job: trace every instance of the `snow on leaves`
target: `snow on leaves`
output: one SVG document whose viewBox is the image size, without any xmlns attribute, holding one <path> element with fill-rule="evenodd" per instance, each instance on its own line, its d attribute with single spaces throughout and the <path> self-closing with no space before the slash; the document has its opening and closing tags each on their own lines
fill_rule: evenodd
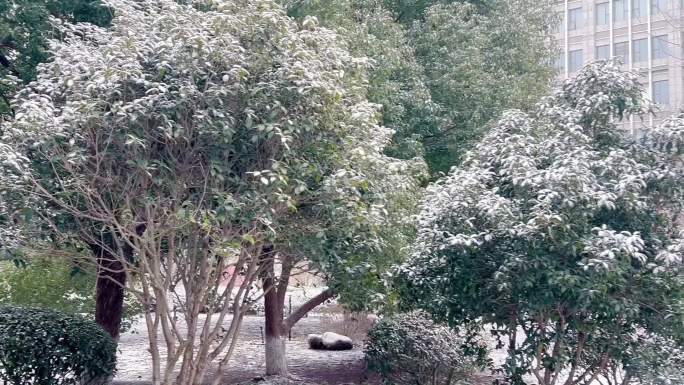
<svg viewBox="0 0 684 385">
<path fill-rule="evenodd" d="M 512 111 L 506 112 L 499 122 L 467 156 L 463 166 L 456 169 L 429 189 L 420 214 L 420 234 L 414 257 L 423 260 L 446 249 L 457 249 L 463 252 L 490 242 L 529 242 L 531 246 L 537 242 L 562 243 L 579 242 L 574 246 L 578 254 L 583 250 L 601 260 L 614 259 L 616 251 L 645 262 L 644 242 L 637 233 L 626 234 L 601 223 L 599 217 L 607 212 L 654 210 L 652 184 L 681 175 L 671 169 L 654 168 L 645 154 L 651 149 L 633 146 L 611 122 L 618 122 L 625 114 L 645 111 L 640 100 L 640 89 L 634 74 L 621 72 L 609 62 L 589 65 L 574 79 L 566 83 L 551 97 L 544 100 L 534 114 Z M 670 149 L 677 146 L 681 121 L 673 118 L 654 130 L 654 147 Z M 664 138 L 669 138 L 671 145 L 663 147 Z M 422 264 L 411 264 L 419 271 Z"/>
<path fill-rule="evenodd" d="M 399 281 L 406 298 L 438 318 L 459 325 L 479 322 L 504 328 L 513 341 L 518 329 L 525 330 L 526 340 L 507 352 L 514 365 L 502 367 L 511 383 L 522 383 L 522 373 L 535 374 L 539 383 L 552 384 L 559 372 L 576 373 L 572 357 L 583 357 L 580 365 L 599 375 L 608 375 L 601 360 L 613 366 L 627 365 L 630 349 L 639 350 L 639 342 L 630 342 L 637 324 L 656 334 L 669 335 L 674 330 L 659 320 L 681 320 L 680 304 L 683 245 L 676 218 L 682 210 L 684 180 L 680 157 L 681 149 L 682 117 L 675 117 L 649 132 L 640 143 L 616 126 L 624 117 L 649 111 L 635 73 L 620 72 L 610 61 L 591 64 L 545 99 L 531 112 L 509 111 L 466 157 L 464 163 L 428 188 L 420 210 L 418 236 L 409 261 L 399 268 Z M 582 376 L 570 378 L 566 384 L 588 383 Z"/>
<path fill-rule="evenodd" d="M 404 245 L 408 236 L 391 234 L 405 211 L 411 211 L 419 185 L 414 177 L 425 173 L 423 160 L 402 161 L 383 153 L 394 131 L 379 124 L 378 105 L 368 102 L 367 59 L 352 57 L 334 32 L 317 26 L 313 19 L 300 26 L 273 0 L 219 1 L 200 9 L 170 0 L 109 0 L 115 15 L 111 28 L 103 29 L 87 25 L 62 25 L 64 40 L 51 42 L 53 60 L 40 66 L 38 78 L 16 96 L 16 117 L 3 132 L 0 164 L 18 178 L 28 178 L 30 187 L 70 219 L 71 230 L 87 238 L 91 229 L 108 229 L 130 242 L 140 263 L 128 266 L 144 277 L 162 273 L 166 278 L 147 281 L 162 298 L 181 280 L 186 290 L 206 299 L 207 280 L 219 285 L 210 271 L 217 261 L 252 264 L 242 285 L 258 277 L 255 256 L 265 243 L 294 258 L 313 259 L 331 275 L 344 270 L 346 257 L 370 259 L 373 252 L 384 252 L 394 236 Z M 151 250 L 167 250 L 172 244 L 178 249 L 165 255 Z M 182 268 L 149 268 L 159 263 Z M 194 349 L 181 342 L 178 349 Z M 199 314 L 186 311 L 186 319 Z"/>
</svg>

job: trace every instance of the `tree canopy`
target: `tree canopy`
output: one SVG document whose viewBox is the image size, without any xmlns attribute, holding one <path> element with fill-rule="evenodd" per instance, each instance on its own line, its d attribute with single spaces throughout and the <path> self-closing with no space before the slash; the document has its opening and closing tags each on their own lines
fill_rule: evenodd
<svg viewBox="0 0 684 385">
<path fill-rule="evenodd" d="M 412 301 L 441 319 L 460 326 L 476 322 L 493 325 L 494 330 L 509 338 L 509 357 L 503 369 L 511 383 L 523 383 L 522 375 L 534 375 L 541 384 L 552 384 L 560 375 L 566 385 L 588 384 L 598 376 L 606 376 L 625 367 L 627 376 L 637 377 L 640 372 L 631 370 L 629 361 L 651 335 L 673 336 L 681 342 L 683 318 L 682 237 L 677 222 L 683 203 L 683 171 L 672 153 L 681 153 L 682 118 L 670 119 L 639 143 L 616 126 L 625 117 L 647 111 L 637 74 L 622 72 L 612 63 L 600 62 L 586 66 L 579 74 L 540 102 L 533 114 L 510 110 L 450 174 L 428 188 L 419 218 L 419 234 L 412 256 L 401 269 L 404 299 L 411 305 Z M 526 338 L 515 340 L 520 329 Z"/>
<path fill-rule="evenodd" d="M 67 214 L 76 226 L 70 227 L 85 241 L 107 251 L 135 281 L 127 287 L 146 305 L 155 304 L 157 312 L 145 316 L 151 336 L 163 330 L 169 358 L 166 368 L 161 366 L 155 337 L 150 339 L 155 383 L 171 383 L 174 364 L 183 356 L 178 383 L 193 384 L 203 377 L 208 362 L 220 355 L 232 342 L 243 313 L 262 293 L 255 292 L 250 284 L 270 266 L 262 251 L 275 246 L 279 253 L 310 258 L 331 275 L 357 267 L 344 265 L 345 258 L 365 258 L 365 251 L 382 249 L 384 240 L 377 229 L 385 224 L 392 196 L 413 185 L 411 174 L 420 174 L 424 168 L 420 157 L 410 162 L 390 158 L 382 152 L 392 136 L 392 130 L 379 124 L 378 106 L 366 101 L 366 60 L 348 54 L 333 31 L 318 27 L 313 19 L 296 24 L 274 2 L 265 0 L 224 2 L 205 10 L 169 1 L 118 1 L 111 1 L 115 16 L 109 29 L 87 24 L 63 25 L 61 39 L 51 41 L 52 60 L 39 65 L 37 79 L 17 94 L 14 120 L 5 127 L 1 157 L 6 181 L 1 187 L 7 192 L 27 195 L 36 205 L 32 208 L 58 232 L 62 231 L 53 220 Z M 174 309 L 181 308 L 187 325 L 196 325 L 202 306 L 210 301 L 220 303 L 221 313 L 203 320 L 208 331 L 199 337 L 175 328 Z M 242 284 L 221 289 L 223 271 L 230 266 L 246 275 Z M 230 332 L 217 347 L 212 345 L 228 309 L 235 312 Z M 172 304 L 171 293 L 182 286 L 187 299 Z"/>
<path fill-rule="evenodd" d="M 448 171 L 486 130 L 487 124 L 507 108 L 530 108 L 547 89 L 552 73 L 549 64 L 554 50 L 548 31 L 551 14 L 549 7 L 527 0 L 480 2 L 422 1 L 340 0 L 328 1 L 307 0 L 303 1 L 284 1 L 289 7 L 289 13 L 295 17 L 316 16 L 323 25 L 336 30 L 345 40 L 354 54 L 371 58 L 369 100 L 382 105 L 383 123 L 397 130 L 387 153 L 407 158 L 423 153 L 433 173 Z"/>
<path fill-rule="evenodd" d="M 523 385 L 532 377 L 541 385 L 588 385 L 598 378 L 658 385 L 684 381 L 680 367 L 684 359 L 684 233 L 681 228 L 684 199 L 684 115 L 674 116 L 637 138 L 626 134 L 620 125 L 651 112 L 637 73 L 622 72 L 613 61 L 592 63 L 549 93 L 554 46 L 550 38 L 551 5 L 527 0 L 106 0 L 0 0 L 0 251 L 12 257 L 25 246 L 45 244 L 79 255 L 96 270 L 96 319 L 117 341 L 125 288 L 145 307 L 154 385 L 198 385 L 213 361 L 222 375 L 230 361 L 244 314 L 263 298 L 267 374 L 286 374 L 285 335 L 312 308 L 336 295 L 348 310 L 421 310 L 435 320 L 422 319 L 425 328 L 442 333 L 432 321 L 455 327 L 466 348 L 454 347 L 449 359 L 483 349 L 470 334 L 488 328 L 509 351 L 500 371 L 510 385 Z M 292 275 L 314 271 L 328 287 L 285 318 L 283 308 Z"/>
</svg>

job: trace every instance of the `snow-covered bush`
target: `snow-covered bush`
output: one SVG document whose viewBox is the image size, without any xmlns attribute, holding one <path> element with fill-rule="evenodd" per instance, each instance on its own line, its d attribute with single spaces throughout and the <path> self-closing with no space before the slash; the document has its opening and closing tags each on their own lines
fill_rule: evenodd
<svg viewBox="0 0 684 385">
<path fill-rule="evenodd" d="M 10 385 L 99 385 L 104 384 L 107 378 L 114 373 L 116 361 L 116 347 L 109 335 L 95 323 L 78 316 L 69 315 L 52 310 L 4 306 L 0 308 L 0 378 Z"/>
<path fill-rule="evenodd" d="M 474 366 L 474 361 L 466 356 L 461 348 L 464 343 L 464 339 L 451 329 L 446 326 L 434 323 L 428 316 L 420 312 L 412 312 L 379 320 L 370 330 L 364 352 L 368 368 L 377 373 L 388 383 L 397 384 L 440 384 L 448 385 L 464 377 Z"/>
<path fill-rule="evenodd" d="M 534 376 L 539 384 L 585 385 L 613 375 L 612 368 L 627 368 L 644 344 L 637 336 L 645 334 L 676 336 L 684 326 L 682 240 L 676 220 L 682 211 L 684 179 L 681 164 L 673 155 L 680 142 L 683 119 L 673 119 L 648 134 L 642 145 L 616 125 L 623 119 L 648 111 L 637 73 L 622 72 L 611 62 L 590 63 L 530 113 L 510 110 L 467 156 L 465 163 L 428 188 L 419 217 L 419 232 L 412 256 L 400 270 L 400 282 L 406 306 L 417 306 L 452 324 L 490 326 L 508 347 L 508 358 L 501 369 L 511 384 L 526 384 L 526 375 Z"/>
<path fill-rule="evenodd" d="M 640 343 L 637 350 L 632 352 L 634 357 L 626 363 L 625 367 L 631 382 L 624 381 L 630 384 L 634 383 L 641 385 L 675 385 L 684 384 L 684 346 L 682 342 L 670 337 L 666 337 L 651 334 L 638 336 Z"/>
</svg>

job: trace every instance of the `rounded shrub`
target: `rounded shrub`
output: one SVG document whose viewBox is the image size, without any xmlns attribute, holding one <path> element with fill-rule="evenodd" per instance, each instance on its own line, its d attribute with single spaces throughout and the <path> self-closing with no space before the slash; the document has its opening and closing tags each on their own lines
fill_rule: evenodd
<svg viewBox="0 0 684 385">
<path fill-rule="evenodd" d="M 110 336 L 95 323 L 76 315 L 70 315 L 53 310 L 7 306 L 0 306 L 0 379 L 11 385 L 101 385 L 114 373 L 116 361 L 116 347 Z"/>
<path fill-rule="evenodd" d="M 464 342 L 462 337 L 448 327 L 435 323 L 424 314 L 420 312 L 411 312 L 391 318 L 380 319 L 369 331 L 368 338 L 364 351 L 368 369 L 379 374 L 385 383 L 398 384 L 416 384 L 449 385 L 463 379 L 470 373 L 474 366 L 474 360 L 466 356 L 461 348 Z"/>
</svg>

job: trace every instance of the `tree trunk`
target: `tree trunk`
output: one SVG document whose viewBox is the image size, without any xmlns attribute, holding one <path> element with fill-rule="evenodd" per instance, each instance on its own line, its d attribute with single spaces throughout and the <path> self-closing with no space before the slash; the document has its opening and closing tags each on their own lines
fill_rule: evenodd
<svg viewBox="0 0 684 385">
<path fill-rule="evenodd" d="M 291 327 L 311 310 L 333 296 L 333 290 L 327 289 L 303 304 L 285 319 L 284 314 L 284 306 L 292 270 L 295 262 L 284 256 L 280 256 L 281 266 L 281 273 L 276 282 L 274 263 L 275 253 L 273 246 L 268 246 L 263 248 L 261 257 L 263 266 L 262 275 L 263 288 L 265 292 L 264 299 L 265 321 L 265 349 L 266 375 L 279 375 L 284 376 L 288 375 L 286 348 L 285 340 Z"/>
<path fill-rule="evenodd" d="M 96 292 L 96 302 L 95 321 L 100 325 L 111 335 L 115 342 L 118 342 L 120 329 L 123 316 L 124 288 L 126 281 L 125 273 L 121 272 L 113 272 L 101 270 L 98 274 Z M 121 262 L 115 261 L 113 262 L 104 262 L 101 266 L 110 269 L 123 269 Z"/>
<path fill-rule="evenodd" d="M 118 342 L 123 315 L 124 295 L 124 290 L 126 283 L 126 275 L 122 260 L 131 261 L 133 254 L 133 250 L 131 246 L 124 243 L 120 248 L 115 233 L 102 232 L 99 236 L 99 242 L 88 242 L 89 247 L 96 257 L 98 266 L 96 289 L 96 298 L 95 321 L 113 338 L 114 342 Z M 137 235 L 142 235 L 146 228 L 144 224 L 140 224 L 135 228 Z M 120 250 L 122 256 L 112 255 L 111 250 Z"/>
<path fill-rule="evenodd" d="M 95 320 L 103 329 L 109 333 L 115 342 L 118 342 L 119 335 L 123 314 L 124 292 L 124 287 L 126 283 L 126 277 L 122 263 L 105 249 L 98 245 L 91 244 L 90 247 L 97 257 L 98 265 L 98 271 L 96 287 L 96 299 Z"/>
<path fill-rule="evenodd" d="M 268 290 L 264 297 L 265 319 L 265 349 L 266 375 L 287 375 L 288 373 L 285 340 L 286 332 L 283 326 L 283 310 L 284 302 L 281 302 L 275 286 L 273 286 L 273 277 L 264 277 L 263 282 L 264 290 Z"/>
<path fill-rule="evenodd" d="M 309 300 L 294 311 L 291 315 L 284 319 L 283 312 L 285 295 L 289 279 L 286 281 L 282 275 L 281 280 L 276 288 L 273 285 L 273 280 L 269 278 L 264 279 L 264 290 L 269 290 L 264 297 L 265 309 L 265 335 L 266 375 L 287 375 L 287 360 L 285 342 L 286 337 L 291 328 L 310 311 L 327 300 L 333 297 L 334 293 L 331 289 L 327 289 Z"/>
</svg>

